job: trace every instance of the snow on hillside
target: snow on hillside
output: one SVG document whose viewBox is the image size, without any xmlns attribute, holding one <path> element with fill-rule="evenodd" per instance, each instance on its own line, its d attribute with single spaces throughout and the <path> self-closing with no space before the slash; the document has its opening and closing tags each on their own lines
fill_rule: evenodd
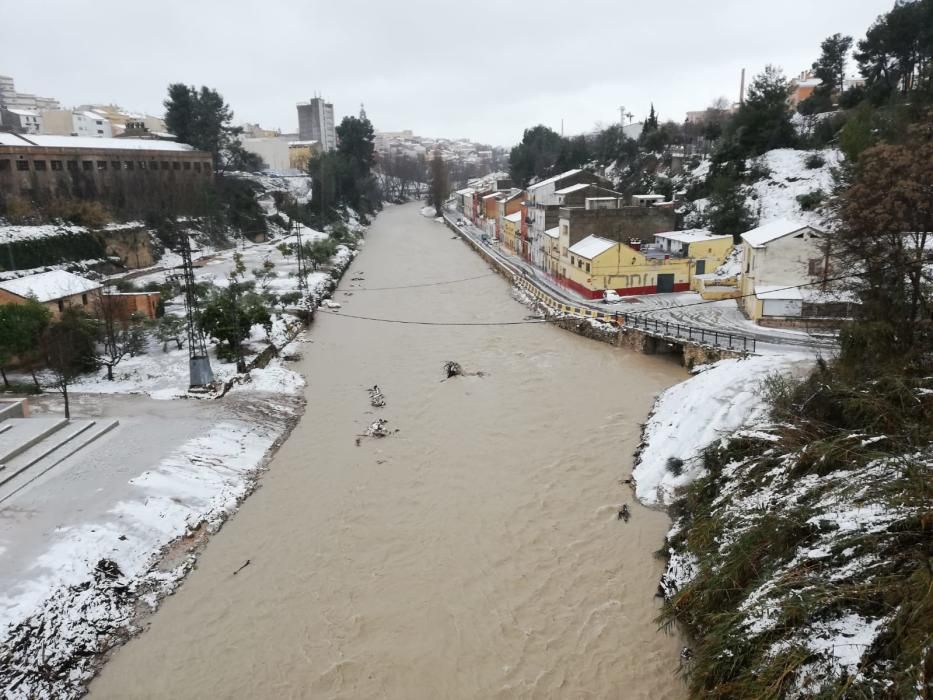
<svg viewBox="0 0 933 700">
<path fill-rule="evenodd" d="M 801 220 L 814 225 L 825 225 L 826 215 L 819 211 L 803 211 L 797 198 L 820 190 L 828 196 L 834 187 L 833 169 L 838 167 L 842 160 L 842 154 L 838 149 L 812 150 L 776 149 L 766 153 L 749 164 L 750 169 L 756 166 L 767 168 L 769 176 L 750 185 L 749 208 L 760 218 L 760 225 L 778 219 Z M 818 155 L 825 161 L 820 167 L 812 168 L 807 167 L 807 159 Z"/>
<path fill-rule="evenodd" d="M 762 383 L 767 376 L 774 373 L 787 374 L 809 365 L 813 358 L 805 354 L 782 354 L 722 360 L 714 364 L 700 367 L 694 377 L 673 386 L 660 395 L 645 426 L 643 440 L 633 473 L 638 500 L 648 505 L 670 504 L 675 491 L 703 475 L 704 471 L 699 456 L 707 446 L 742 429 L 751 429 L 767 419 L 766 397 Z M 680 468 L 672 469 L 667 465 L 671 458 L 684 462 Z"/>
<path fill-rule="evenodd" d="M 299 204 L 305 204 L 311 201 L 312 195 L 312 180 L 310 176 L 304 175 L 286 175 L 269 172 L 254 173 L 246 172 L 233 172 L 226 175 L 257 183 L 266 194 L 275 191 L 287 193 L 293 196 Z"/>
</svg>

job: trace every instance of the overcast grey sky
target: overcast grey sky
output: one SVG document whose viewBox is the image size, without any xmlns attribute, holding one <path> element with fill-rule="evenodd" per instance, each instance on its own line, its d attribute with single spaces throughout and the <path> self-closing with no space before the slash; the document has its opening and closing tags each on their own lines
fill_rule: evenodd
<svg viewBox="0 0 933 700">
<path fill-rule="evenodd" d="M 517 143 L 525 127 L 543 123 L 571 135 L 618 119 L 620 104 L 642 119 L 653 101 L 662 119 L 682 120 L 687 109 L 702 109 L 720 94 L 737 100 L 741 67 L 752 76 L 770 62 L 782 66 L 790 77 L 808 67 L 817 56 L 821 39 L 838 31 L 861 38 L 875 17 L 893 6 L 893 0 L 669 0 L 568 1 L 410 0 L 406 2 L 289 0 L 164 0 L 158 3 L 99 0 L 91 4 L 66 0 L 0 0 L 0 74 L 14 76 L 18 91 L 56 97 L 66 106 L 92 102 L 115 102 L 127 108 L 160 114 L 167 84 L 178 81 L 217 88 L 235 111 L 236 119 L 291 131 L 297 128 L 295 103 L 318 92 L 334 103 L 337 117 L 357 113 L 362 101 L 377 130 L 411 129 L 424 136 L 465 137 L 502 146 Z"/>
</svg>

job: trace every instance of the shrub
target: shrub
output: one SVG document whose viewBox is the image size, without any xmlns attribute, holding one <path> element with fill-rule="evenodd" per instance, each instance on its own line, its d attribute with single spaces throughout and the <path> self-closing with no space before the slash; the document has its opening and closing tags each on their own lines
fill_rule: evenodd
<svg viewBox="0 0 933 700">
<path fill-rule="evenodd" d="M 16 224 L 23 224 L 38 223 L 39 216 L 33 204 L 28 200 L 15 196 L 10 196 L 5 201 L 5 214 L 11 223 Z"/>
<path fill-rule="evenodd" d="M 817 169 L 824 166 L 826 162 L 822 153 L 812 153 L 805 158 L 805 166 L 809 169 Z"/>
<path fill-rule="evenodd" d="M 753 183 L 770 177 L 771 171 L 763 161 L 754 160 L 751 164 L 747 171 L 746 178 L 749 183 Z"/>
<path fill-rule="evenodd" d="M 49 203 L 47 207 L 48 215 L 52 218 L 58 218 L 80 226 L 85 226 L 89 228 L 100 228 L 113 220 L 111 213 L 99 200 L 57 199 Z"/>
<path fill-rule="evenodd" d="M 668 471 L 676 477 L 682 476 L 685 462 L 681 459 L 673 456 L 668 458 L 666 465 Z"/>
<path fill-rule="evenodd" d="M 798 196 L 797 200 L 800 206 L 803 211 L 810 211 L 814 210 L 824 202 L 825 198 L 825 194 L 821 189 L 817 189 L 806 194 Z"/>
</svg>

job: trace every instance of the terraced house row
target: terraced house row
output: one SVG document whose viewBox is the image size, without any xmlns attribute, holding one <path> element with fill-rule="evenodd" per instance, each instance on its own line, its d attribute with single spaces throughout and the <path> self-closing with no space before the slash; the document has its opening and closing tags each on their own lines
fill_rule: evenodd
<svg viewBox="0 0 933 700">
<path fill-rule="evenodd" d="M 484 238 L 536 267 L 555 281 L 586 299 L 600 299 L 611 289 L 621 296 L 694 291 L 706 300 L 736 299 L 743 314 L 764 325 L 794 326 L 803 318 L 810 326 L 819 318 L 831 324 L 851 314 L 853 300 L 838 292 L 828 292 L 825 283 L 832 266 L 822 247 L 823 232 L 800 221 L 775 220 L 749 231 L 718 235 L 704 229 L 676 230 L 675 203 L 653 193 L 625 197 L 592 173 L 572 169 L 522 190 L 495 176 L 475 180 L 454 194 L 455 203 L 466 219 L 484 231 Z"/>
</svg>

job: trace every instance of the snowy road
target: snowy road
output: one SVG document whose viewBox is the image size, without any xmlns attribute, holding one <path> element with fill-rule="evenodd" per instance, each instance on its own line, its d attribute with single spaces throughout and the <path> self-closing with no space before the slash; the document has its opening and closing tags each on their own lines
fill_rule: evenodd
<svg viewBox="0 0 933 700">
<path fill-rule="evenodd" d="M 691 292 L 625 297 L 622 302 L 610 305 L 586 299 L 559 284 L 542 271 L 494 242 L 487 245 L 488 250 L 513 269 L 525 274 L 526 278 L 543 291 L 566 303 L 603 312 L 635 313 L 654 319 L 698 327 L 727 334 L 740 334 L 754 338 L 757 342 L 756 351 L 760 354 L 781 353 L 809 349 L 830 352 L 835 348 L 835 341 L 824 333 L 816 335 L 800 330 L 766 329 L 744 317 L 735 300 L 705 301 L 697 294 Z M 482 241 L 483 231 L 468 222 L 464 225 L 456 225 L 457 215 L 445 212 L 445 219 L 478 243 Z"/>
</svg>

